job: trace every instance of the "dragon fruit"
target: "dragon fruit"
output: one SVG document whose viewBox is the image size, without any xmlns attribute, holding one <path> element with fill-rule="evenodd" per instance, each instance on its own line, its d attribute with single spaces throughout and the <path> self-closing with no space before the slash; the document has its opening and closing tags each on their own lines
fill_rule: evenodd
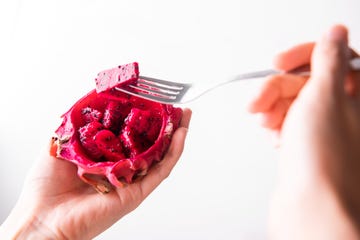
<svg viewBox="0 0 360 240">
<path fill-rule="evenodd" d="M 114 87 L 124 85 L 137 80 L 139 73 L 137 63 L 131 63 L 101 72 L 96 79 L 96 88 L 77 101 L 62 117 L 62 123 L 56 131 L 54 142 L 56 149 L 56 157 L 69 161 L 77 165 L 79 178 L 90 184 L 103 193 L 109 192 L 112 187 L 121 187 L 125 184 L 130 184 L 139 177 L 145 175 L 151 166 L 162 159 L 169 146 L 174 131 L 178 128 L 182 114 L 182 109 L 172 106 L 149 101 L 117 91 Z"/>
</svg>

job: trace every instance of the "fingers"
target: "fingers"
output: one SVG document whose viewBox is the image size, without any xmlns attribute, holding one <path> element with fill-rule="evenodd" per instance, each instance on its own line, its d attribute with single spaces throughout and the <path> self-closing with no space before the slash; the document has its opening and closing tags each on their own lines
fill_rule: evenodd
<svg viewBox="0 0 360 240">
<path fill-rule="evenodd" d="M 276 76 L 269 79 L 264 85 L 262 89 L 256 98 L 251 102 L 249 107 L 249 111 L 254 113 L 259 112 L 263 112 L 270 111 L 278 100 L 284 98 L 291 98 L 296 96 L 304 85 L 306 79 L 295 76 L 287 75 L 282 76 Z M 311 62 L 311 57 L 315 46 L 315 42 L 309 42 L 307 43 L 301 44 L 279 54 L 275 57 L 274 64 L 276 68 L 286 71 L 289 70 L 294 69 L 300 66 L 308 64 Z"/>
<path fill-rule="evenodd" d="M 334 26 L 328 31 L 318 43 L 314 49 L 314 52 L 312 58 L 312 74 L 310 84 L 317 84 L 318 89 L 329 96 L 340 95 L 344 95 L 344 84 L 347 73 L 349 69 L 348 63 L 350 56 L 350 51 L 348 47 L 348 33 L 346 28 L 342 26 Z"/>
<path fill-rule="evenodd" d="M 287 112 L 293 100 L 298 94 L 306 82 L 308 78 L 294 75 L 278 75 L 269 78 L 264 84 L 259 93 L 249 105 L 249 111 L 253 113 L 262 113 L 261 123 L 264 127 L 275 130 L 280 129 Z M 292 48 L 277 55 L 274 60 L 275 68 L 287 71 L 310 63 L 312 52 L 315 44 L 312 42 L 301 44 Z"/>
<path fill-rule="evenodd" d="M 164 165 L 168 163 L 164 169 L 170 172 L 172 168 L 180 157 L 183 151 L 186 134 L 188 129 L 191 117 L 191 110 L 189 109 L 183 109 L 183 114 L 179 128 L 175 132 L 170 145 L 167 153 L 164 158 L 160 163 L 159 165 Z"/>
<path fill-rule="evenodd" d="M 306 82 L 307 78 L 294 75 L 278 75 L 268 79 L 265 83 L 262 89 L 257 97 L 252 102 L 249 107 L 249 111 L 253 113 L 261 113 L 261 125 L 266 128 L 273 130 L 281 130 L 282 124 L 290 106 Z"/>
<path fill-rule="evenodd" d="M 182 119 L 180 125 L 180 127 L 184 127 L 184 128 L 188 129 L 189 127 L 190 122 L 192 113 L 190 109 L 185 108 L 183 111 L 183 114 Z"/>
<path fill-rule="evenodd" d="M 314 48 L 315 44 L 314 42 L 309 42 L 307 43 L 301 44 L 291 48 L 277 55 L 274 60 L 274 64 L 275 68 L 280 69 L 286 71 L 297 68 L 297 67 L 309 64 L 311 59 L 312 52 Z"/>
<path fill-rule="evenodd" d="M 277 102 L 283 99 L 295 98 L 306 82 L 307 78 L 299 76 L 293 75 L 277 75 L 268 79 L 264 84 L 262 88 L 258 94 L 250 104 L 249 107 L 249 111 L 253 113 L 263 112 L 267 112 L 271 110 Z"/>
<path fill-rule="evenodd" d="M 143 179 L 143 180 L 138 182 L 140 188 L 143 196 L 142 197 L 144 198 L 150 194 L 164 179 L 168 177 L 171 171 L 179 159 L 182 153 L 184 148 L 185 140 L 191 117 L 191 109 L 184 109 L 182 119 L 179 128 L 175 132 L 172 138 L 172 140 L 167 153 L 164 158 L 159 164 L 155 165 Z"/>
<path fill-rule="evenodd" d="M 293 99 L 283 99 L 280 101 L 276 102 L 272 108 L 268 111 L 263 113 L 262 116 L 261 123 L 263 127 L 273 130 L 280 130 L 285 117 L 291 104 L 293 101 Z"/>
</svg>

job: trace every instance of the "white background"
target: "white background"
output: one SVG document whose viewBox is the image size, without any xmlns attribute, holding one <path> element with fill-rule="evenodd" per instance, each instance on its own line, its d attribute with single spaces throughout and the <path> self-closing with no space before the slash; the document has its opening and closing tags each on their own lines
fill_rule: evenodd
<svg viewBox="0 0 360 240">
<path fill-rule="evenodd" d="M 0 112 L 0 223 L 5 219 L 18 197 L 27 171 L 60 122 L 60 116 L 79 98 L 94 87 L 94 78 L 99 71 L 133 61 L 139 61 L 141 74 L 171 80 L 206 84 L 224 80 L 237 73 L 271 67 L 272 58 L 277 52 L 300 42 L 317 40 L 325 29 L 335 23 L 344 23 L 350 28 L 352 46 L 360 50 L 360 0 L 305 0 L 299 1 L 279 0 L 223 1 L 109 0 L 74 0 L 70 1 L 40 0 L 0 0 L 0 75 L 1 79 Z M 184 154 L 168 179 L 136 210 L 122 219 L 95 239 L 265 239 L 267 207 L 271 191 L 275 183 L 276 165 L 276 153 L 267 134 L 258 124 L 255 117 L 246 112 L 246 103 L 257 90 L 261 80 L 238 83 L 221 88 L 186 106 L 193 110 L 193 117 Z"/>
</svg>

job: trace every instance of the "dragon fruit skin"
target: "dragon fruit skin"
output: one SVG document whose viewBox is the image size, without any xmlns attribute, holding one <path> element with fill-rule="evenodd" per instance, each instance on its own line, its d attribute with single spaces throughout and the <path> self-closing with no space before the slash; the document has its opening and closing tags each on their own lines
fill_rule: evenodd
<svg viewBox="0 0 360 240">
<path fill-rule="evenodd" d="M 182 109 L 168 105 L 157 103 L 142 99 L 123 93 L 109 89 L 98 92 L 94 89 L 79 100 L 62 116 L 62 123 L 55 132 L 57 136 L 55 141 L 56 147 L 56 157 L 69 161 L 77 165 L 78 169 L 78 175 L 83 181 L 92 185 L 100 192 L 105 193 L 109 191 L 112 186 L 121 187 L 132 182 L 140 176 L 145 175 L 151 166 L 163 158 L 170 144 L 172 135 L 179 125 L 182 114 Z M 154 129 L 160 129 L 156 137 L 152 137 L 152 141 L 150 145 L 140 151 L 131 154 L 125 151 L 125 145 L 132 146 L 125 143 L 123 136 L 128 136 L 133 137 L 136 125 L 128 121 L 133 118 L 125 116 L 131 115 L 132 109 L 139 109 L 145 113 L 139 115 L 147 117 L 149 113 L 153 113 L 158 116 L 157 121 L 151 124 L 158 124 L 162 125 Z M 94 139 L 95 143 L 100 144 L 101 150 L 112 150 L 101 157 L 97 151 L 93 151 L 93 155 L 89 153 L 88 145 L 93 147 L 94 143 L 85 139 L 87 136 L 102 136 L 98 139 Z M 113 121 L 111 116 L 103 117 L 105 116 L 114 113 L 119 115 L 121 119 L 119 130 L 107 129 L 103 125 L 114 127 L 109 121 Z M 139 122 L 137 128 L 143 130 L 148 127 L 153 118 L 148 117 L 147 119 Z M 117 108 L 114 108 L 114 104 L 118 103 L 123 107 L 123 111 L 120 115 Z M 141 145 L 142 138 L 139 137 L 131 139 Z M 96 134 L 91 131 L 103 131 L 103 133 Z M 107 138 L 110 146 L 104 146 Z M 88 126 L 92 128 L 92 124 L 95 129 L 84 129 Z M 152 136 L 155 130 L 150 128 Z M 124 146 L 119 147 L 119 140 Z M 112 146 L 117 146 L 114 152 Z M 124 152 L 119 153 L 121 148 Z M 110 155 L 109 159 L 105 158 Z M 117 109 L 115 113 L 113 109 Z"/>
</svg>

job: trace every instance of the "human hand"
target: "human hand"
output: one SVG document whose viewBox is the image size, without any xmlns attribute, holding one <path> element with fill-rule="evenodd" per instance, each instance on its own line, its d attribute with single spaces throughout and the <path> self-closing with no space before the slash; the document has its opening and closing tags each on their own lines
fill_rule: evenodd
<svg viewBox="0 0 360 240">
<path fill-rule="evenodd" d="M 77 175 L 77 167 L 72 163 L 51 157 L 48 149 L 31 170 L 26 180 L 21 197 L 10 215 L 0 229 L 0 239 L 91 239 L 105 230 L 125 215 L 133 210 L 168 176 L 182 154 L 187 130 L 192 112 L 188 109 L 184 109 L 182 119 L 179 127 L 174 134 L 168 151 L 163 160 L 151 168 L 146 176 L 132 184 L 121 188 L 117 188 L 107 194 L 100 194 L 91 186 L 80 180 Z"/>
<path fill-rule="evenodd" d="M 310 79 L 291 75 L 282 75 L 269 78 L 258 96 L 254 100 L 250 106 L 250 111 L 262 114 L 264 126 L 278 134 L 280 161 L 279 159 L 278 183 L 270 209 L 269 222 L 270 234 L 277 239 L 360 239 L 360 191 L 358 185 L 360 181 L 360 123 L 360 72 L 349 72 L 348 61 L 355 53 L 348 48 L 347 31 L 343 26 L 335 26 L 317 43 L 307 43 L 296 47 L 278 56 L 276 60 L 276 66 L 281 69 L 288 70 L 311 62 L 312 72 Z"/>
<path fill-rule="evenodd" d="M 277 134 L 281 133 L 282 126 L 286 115 L 290 107 L 298 95 L 309 78 L 308 76 L 289 74 L 281 74 L 279 75 L 270 76 L 264 83 L 258 95 L 254 98 L 249 106 L 249 111 L 253 113 L 260 113 L 261 117 L 261 123 L 264 127 Z M 275 68 L 286 72 L 297 68 L 303 66 L 311 65 L 311 58 L 313 50 L 315 46 L 315 42 L 310 42 L 301 44 L 279 54 L 275 57 L 274 64 Z M 351 77 L 347 78 L 344 84 L 346 93 L 350 96 L 354 96 L 359 94 L 360 87 L 354 79 L 360 74 L 358 73 L 350 73 Z M 350 49 L 351 57 L 359 56 L 354 50 Z"/>
</svg>

